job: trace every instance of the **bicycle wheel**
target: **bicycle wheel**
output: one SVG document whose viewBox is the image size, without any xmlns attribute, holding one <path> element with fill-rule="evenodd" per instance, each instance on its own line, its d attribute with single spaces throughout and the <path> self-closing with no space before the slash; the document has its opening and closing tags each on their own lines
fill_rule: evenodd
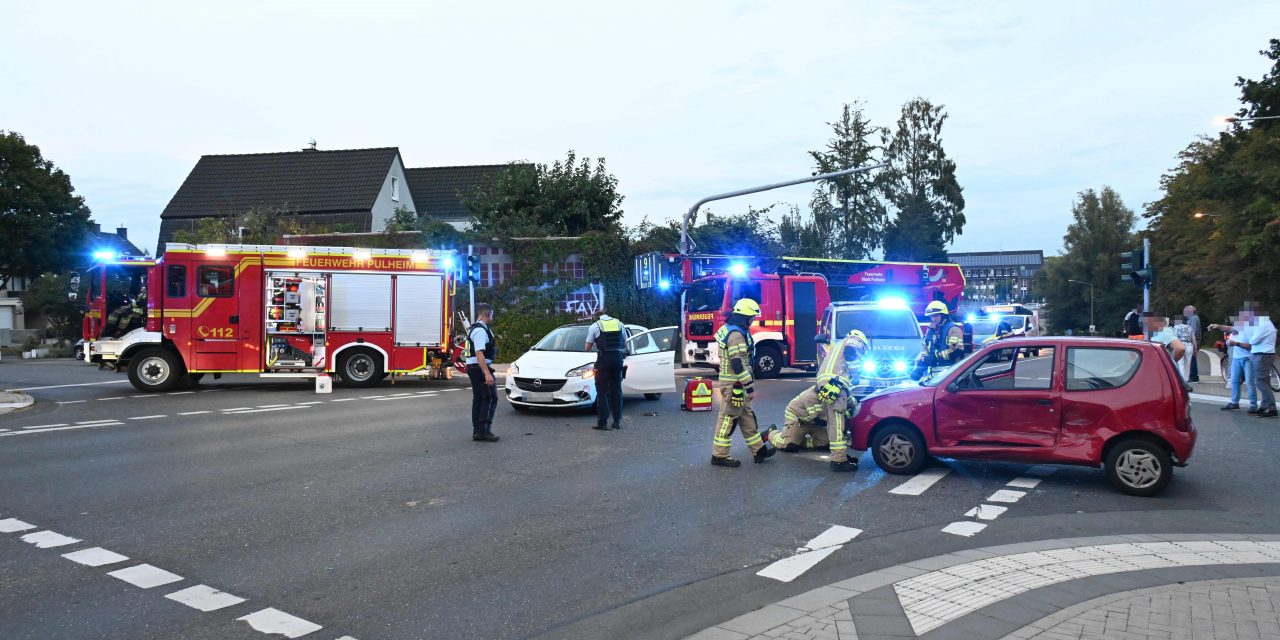
<svg viewBox="0 0 1280 640">
<path fill-rule="evenodd" d="M 1276 365 L 1272 365 L 1268 379 L 1270 388 L 1275 392 L 1280 392 L 1280 370 L 1277 369 Z"/>
<path fill-rule="evenodd" d="M 1230 384 L 1231 368 L 1231 360 L 1227 354 L 1222 354 L 1220 357 L 1220 373 L 1224 383 Z"/>
</svg>

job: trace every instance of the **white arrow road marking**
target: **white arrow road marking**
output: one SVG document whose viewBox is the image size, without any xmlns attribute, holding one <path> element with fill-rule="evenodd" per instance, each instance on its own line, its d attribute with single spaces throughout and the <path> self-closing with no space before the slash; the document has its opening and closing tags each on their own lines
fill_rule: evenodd
<svg viewBox="0 0 1280 640">
<path fill-rule="evenodd" d="M 958 521 L 950 524 L 941 530 L 942 532 L 965 537 L 970 537 L 986 528 L 986 524 L 968 521 Z"/>
<path fill-rule="evenodd" d="M 245 599 L 201 584 L 168 594 L 165 597 L 204 612 L 212 611 L 245 602 Z"/>
<path fill-rule="evenodd" d="M 1015 503 L 1025 496 L 1027 492 L 1002 489 L 994 493 L 986 499 L 988 502 L 1009 503 Z"/>
<path fill-rule="evenodd" d="M 86 566 L 96 567 L 119 562 L 130 559 L 128 557 L 99 547 L 94 547 L 61 555 L 65 558 Z"/>
<path fill-rule="evenodd" d="M 859 529 L 834 525 L 808 542 L 796 555 L 776 561 L 763 569 L 757 575 L 785 582 L 790 582 L 804 573 L 863 532 Z"/>
<path fill-rule="evenodd" d="M 0 533 L 11 533 L 23 531 L 36 528 L 36 526 L 14 518 L 7 518 L 9 519 L 0 520 Z"/>
<path fill-rule="evenodd" d="M 143 564 L 111 572 L 106 574 L 142 588 L 147 589 L 183 580 L 182 577 L 148 564 Z"/>
<path fill-rule="evenodd" d="M 273 608 L 268 608 L 236 619 L 245 621 L 257 631 L 269 634 L 280 634 L 290 638 L 298 638 L 323 628 L 322 626 L 306 621 Z"/>
<path fill-rule="evenodd" d="M 923 471 L 890 491 L 891 494 L 904 495 L 920 495 L 953 470 L 949 467 L 933 467 Z"/>
<path fill-rule="evenodd" d="M 80 542 L 82 540 L 56 533 L 50 530 L 23 535 L 21 538 L 23 541 L 34 545 L 38 548 L 50 548 L 72 544 Z"/>
<path fill-rule="evenodd" d="M 1007 507 L 994 505 L 982 504 L 965 513 L 965 517 L 975 517 L 981 520 L 985 520 L 990 521 L 995 519 L 1007 511 Z"/>
</svg>

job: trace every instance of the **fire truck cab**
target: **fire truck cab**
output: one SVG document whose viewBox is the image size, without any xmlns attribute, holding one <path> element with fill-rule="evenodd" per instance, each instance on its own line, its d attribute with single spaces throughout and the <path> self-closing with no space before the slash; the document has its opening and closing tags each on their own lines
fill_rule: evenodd
<svg viewBox="0 0 1280 640">
<path fill-rule="evenodd" d="M 122 260 L 97 265 L 88 272 L 89 290 L 84 326 L 85 359 L 127 373 L 132 384 L 141 391 L 163 391 L 195 384 L 206 374 L 258 373 L 263 377 L 312 377 L 333 373 L 350 386 L 372 386 L 391 374 L 447 376 L 451 301 L 455 286 L 454 251 L 260 245 L 197 245 L 169 243 L 165 254 L 157 260 Z M 106 320 L 123 299 L 136 299 L 145 291 L 145 325 L 118 335 Z"/>
</svg>

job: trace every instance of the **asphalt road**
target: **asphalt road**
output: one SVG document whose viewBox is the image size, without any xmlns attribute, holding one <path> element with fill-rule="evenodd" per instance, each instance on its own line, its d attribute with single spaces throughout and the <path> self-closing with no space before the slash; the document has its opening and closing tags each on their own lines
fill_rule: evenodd
<svg viewBox="0 0 1280 640">
<path fill-rule="evenodd" d="M 1280 529 L 1275 493 L 1280 425 L 1197 403 L 1192 412 L 1202 434 L 1192 461 L 1159 498 L 1132 498 L 1113 491 L 1096 469 L 1058 468 L 973 538 L 941 531 L 1006 483 L 1027 473 L 1027 465 L 945 461 L 946 475 L 916 496 L 890 493 L 909 479 L 884 475 L 865 454 L 857 474 L 831 474 L 818 454 L 782 454 L 755 466 L 739 441 L 734 445 L 745 466 L 731 470 L 709 466 L 712 414 L 681 412 L 675 396 L 628 402 L 622 431 L 595 432 L 593 414 L 498 411 L 496 445 L 470 441 L 469 394 L 462 382 L 413 382 L 316 396 L 307 382 L 262 382 L 248 375 L 207 382 L 192 392 L 143 396 L 114 374 L 70 361 L 0 362 L 0 388 L 27 389 L 38 401 L 30 410 L 0 416 L 0 497 L 0 528 L 10 517 L 36 526 L 26 531 L 0 534 L 0 638 L 263 638 L 240 617 L 270 608 L 323 628 L 307 638 L 677 638 L 778 599 L 874 569 L 959 549 L 1036 539 L 1121 533 L 1274 532 Z M 835 524 L 863 530 L 858 538 L 789 583 L 755 575 Z M 783 407 L 808 379 L 760 381 L 755 408 L 763 423 L 780 422 Z M 164 596 L 195 585 L 209 585 L 246 601 L 204 613 Z M 143 589 L 106 574 L 142 562 L 182 577 L 171 584 Z M 83 566 L 60 555 L 90 547 L 102 547 L 131 560 L 101 567 Z M 63 547 L 39 548 L 20 537 L 47 529 L 80 541 Z"/>
</svg>

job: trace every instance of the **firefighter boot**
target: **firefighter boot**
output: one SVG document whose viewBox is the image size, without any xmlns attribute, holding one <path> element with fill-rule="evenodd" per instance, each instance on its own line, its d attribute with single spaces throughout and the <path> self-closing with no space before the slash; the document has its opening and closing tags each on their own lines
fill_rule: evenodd
<svg viewBox="0 0 1280 640">
<path fill-rule="evenodd" d="M 756 463 L 763 463 L 768 458 L 776 454 L 777 450 L 765 443 L 760 449 L 753 454 L 755 464 Z"/>
<path fill-rule="evenodd" d="M 732 457 L 722 457 L 712 456 L 711 460 L 711 464 L 715 466 L 732 467 L 738 467 L 742 464 L 740 461 Z"/>
<path fill-rule="evenodd" d="M 830 461 L 829 463 L 831 472 L 855 472 L 858 468 L 858 460 L 853 458 L 849 458 L 843 461 Z"/>
</svg>

